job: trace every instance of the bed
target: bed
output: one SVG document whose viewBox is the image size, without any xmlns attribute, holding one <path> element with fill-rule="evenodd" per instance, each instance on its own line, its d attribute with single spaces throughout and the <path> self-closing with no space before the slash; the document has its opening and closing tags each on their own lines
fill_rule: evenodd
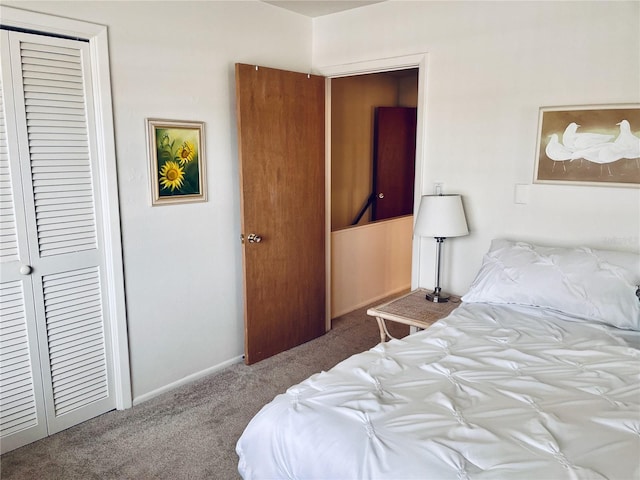
<svg viewBox="0 0 640 480">
<path fill-rule="evenodd" d="M 522 242 L 495 239 L 460 307 L 428 329 L 401 339 L 382 343 L 292 387 L 261 409 L 248 425 L 235 447 L 239 457 L 239 471 L 244 479 L 538 479 L 640 479 L 640 339 L 640 255 L 583 248 L 544 247 Z"/>
</svg>

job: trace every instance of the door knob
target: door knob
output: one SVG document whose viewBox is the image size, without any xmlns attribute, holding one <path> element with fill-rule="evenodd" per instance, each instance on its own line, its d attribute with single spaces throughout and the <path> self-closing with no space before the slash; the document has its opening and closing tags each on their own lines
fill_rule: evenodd
<svg viewBox="0 0 640 480">
<path fill-rule="evenodd" d="M 379 193 L 378 196 L 378 198 L 383 199 L 384 197 L 384 193 Z"/>
<path fill-rule="evenodd" d="M 262 239 L 261 236 L 257 235 L 257 234 L 252 233 L 247 236 L 248 243 L 257 243 L 261 242 Z"/>
<path fill-rule="evenodd" d="M 33 269 L 32 268 L 30 265 L 22 265 L 19 270 L 19 272 L 23 275 L 29 275 L 31 274 Z"/>
</svg>

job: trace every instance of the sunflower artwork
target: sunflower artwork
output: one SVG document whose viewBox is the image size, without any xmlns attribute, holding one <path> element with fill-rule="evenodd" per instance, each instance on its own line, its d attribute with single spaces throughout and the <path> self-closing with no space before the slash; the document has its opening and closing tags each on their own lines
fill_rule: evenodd
<svg viewBox="0 0 640 480">
<path fill-rule="evenodd" d="M 153 203 L 173 203 L 195 201 L 204 201 L 205 192 L 203 187 L 204 175 L 202 129 L 202 123 L 173 122 L 149 120 L 149 127 L 150 147 L 153 153 L 152 163 L 153 167 L 152 176 L 155 180 L 153 187 Z"/>
</svg>

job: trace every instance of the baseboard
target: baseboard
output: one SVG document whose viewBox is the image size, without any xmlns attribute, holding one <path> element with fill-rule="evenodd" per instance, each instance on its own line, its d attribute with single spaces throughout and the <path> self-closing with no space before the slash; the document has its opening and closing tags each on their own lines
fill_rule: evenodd
<svg viewBox="0 0 640 480">
<path fill-rule="evenodd" d="M 187 384 L 204 377 L 218 372 L 234 364 L 242 362 L 243 356 L 241 355 L 201 371 L 195 373 L 157 389 L 134 398 L 133 403 L 134 406 L 151 399 L 161 394 L 165 393 L 181 386 Z"/>
<path fill-rule="evenodd" d="M 341 311 L 336 313 L 332 318 L 336 318 L 343 315 L 351 312 L 355 310 L 366 306 L 370 304 L 390 296 L 398 294 L 402 292 L 409 292 L 411 285 L 407 283 L 407 285 L 393 290 L 377 296 L 370 298 L 357 304 L 344 309 Z"/>
</svg>

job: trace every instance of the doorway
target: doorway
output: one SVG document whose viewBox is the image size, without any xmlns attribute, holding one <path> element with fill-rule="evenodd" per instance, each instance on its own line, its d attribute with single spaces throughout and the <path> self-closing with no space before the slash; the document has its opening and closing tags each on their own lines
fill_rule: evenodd
<svg viewBox="0 0 640 480">
<path fill-rule="evenodd" d="M 325 237 L 326 243 L 325 267 L 323 271 L 327 273 L 325 277 L 325 330 L 331 329 L 331 319 L 337 316 L 332 308 L 332 298 L 338 289 L 332 283 L 332 274 L 336 266 L 340 266 L 348 275 L 336 274 L 345 282 L 349 283 L 350 275 L 355 275 L 355 281 L 350 284 L 356 286 L 366 280 L 383 290 L 374 299 L 369 295 L 363 305 L 393 293 L 383 282 L 394 277 L 389 270 L 404 264 L 407 270 L 411 271 L 412 260 L 415 256 L 412 252 L 417 251 L 417 246 L 412 237 L 413 217 L 409 215 L 382 222 L 373 222 L 362 227 L 365 229 L 382 227 L 393 231 L 384 232 L 379 236 L 384 242 L 380 245 L 371 241 L 371 236 L 365 236 L 363 243 L 369 248 L 378 245 L 374 250 L 377 257 L 385 259 L 381 268 L 371 269 L 371 265 L 365 260 L 364 265 L 369 274 L 358 268 L 350 268 L 349 262 L 361 260 L 362 256 L 349 256 L 347 263 L 336 260 L 333 254 L 330 214 L 323 215 L 325 226 Z M 331 82 L 333 78 L 418 68 L 418 81 L 416 127 L 416 158 L 421 158 L 422 152 L 421 143 L 422 105 L 424 94 L 422 86 L 425 76 L 426 55 L 419 54 L 405 57 L 399 57 L 379 61 L 324 68 L 320 69 L 320 73 L 325 79 L 326 92 L 325 109 L 330 112 Z M 317 128 L 324 138 L 326 155 L 324 180 L 325 188 L 325 211 L 329 212 L 331 207 L 331 138 L 329 116 L 325 117 L 325 128 Z M 415 164 L 414 191 L 421 191 L 420 185 L 421 171 L 420 163 Z M 394 236 L 399 225 L 403 232 L 400 236 L 406 244 L 399 248 Z M 406 281 L 406 272 L 402 291 L 415 284 L 412 273 L 411 283 Z M 343 231 L 363 233 L 356 227 L 352 229 L 343 229 L 335 233 Z M 357 243 L 349 242 L 349 248 L 361 249 Z M 413 205 L 415 209 L 419 200 L 415 195 Z M 350 309 L 358 308 L 358 305 L 349 304 Z M 305 78 L 310 78 L 309 74 L 304 74 Z M 324 135 L 325 129 L 328 134 Z"/>
<path fill-rule="evenodd" d="M 387 187 L 408 190 L 409 198 L 413 195 L 415 152 L 416 114 L 418 94 L 418 68 L 343 77 L 331 79 L 331 231 L 412 213 L 412 199 L 403 198 L 404 208 L 390 209 L 388 214 L 384 215 L 384 203 L 393 200 L 385 189 L 377 188 L 382 181 L 389 178 L 392 170 L 407 173 L 393 179 L 393 184 Z M 401 143 L 412 143 L 408 151 L 398 152 Z M 411 137 L 406 140 L 407 132 Z"/>
<path fill-rule="evenodd" d="M 332 193 L 327 198 L 328 209 L 331 213 L 327 227 L 328 242 L 330 246 L 327 269 L 330 273 L 327 285 L 330 319 L 394 293 L 410 288 L 418 283 L 412 268 L 412 259 L 416 257 L 419 245 L 412 240 L 413 218 L 411 214 L 383 221 L 372 221 L 371 213 L 367 212 L 355 228 L 350 225 L 353 220 L 352 212 L 362 208 L 372 191 L 373 175 L 373 143 L 374 107 L 386 104 L 376 101 L 364 108 L 370 120 L 363 122 L 364 127 L 356 127 L 353 121 L 351 127 L 369 139 L 358 144 L 369 153 L 360 155 L 357 148 L 353 146 L 344 148 L 344 155 L 337 153 L 335 145 L 344 141 L 346 129 L 335 128 L 332 123 L 327 145 L 328 156 L 327 165 L 328 191 Z M 415 158 L 420 160 L 423 152 L 421 126 L 424 121 L 424 84 L 426 76 L 426 54 L 408 56 L 322 68 L 319 72 L 327 77 L 329 97 L 327 104 L 330 111 L 347 108 L 335 102 L 335 97 L 344 96 L 346 105 L 356 103 L 358 98 L 364 96 L 366 87 L 354 88 L 349 96 L 341 93 L 337 82 L 356 83 L 372 78 L 376 83 L 395 83 L 393 98 L 387 105 L 398 105 L 398 98 L 402 97 L 406 103 L 407 94 L 398 94 L 398 82 L 403 82 L 413 86 L 403 91 L 411 91 L 412 102 L 403 104 L 416 107 L 416 123 Z M 413 210 L 417 208 L 422 176 L 421 162 L 414 163 L 413 187 Z M 358 166 L 349 163 L 347 156 L 363 162 Z M 348 181 L 339 176 L 340 171 L 347 172 Z M 334 204 L 342 205 L 334 210 Z M 347 182 L 357 182 L 346 186 Z M 330 117 L 333 123 L 333 112 Z"/>
</svg>

